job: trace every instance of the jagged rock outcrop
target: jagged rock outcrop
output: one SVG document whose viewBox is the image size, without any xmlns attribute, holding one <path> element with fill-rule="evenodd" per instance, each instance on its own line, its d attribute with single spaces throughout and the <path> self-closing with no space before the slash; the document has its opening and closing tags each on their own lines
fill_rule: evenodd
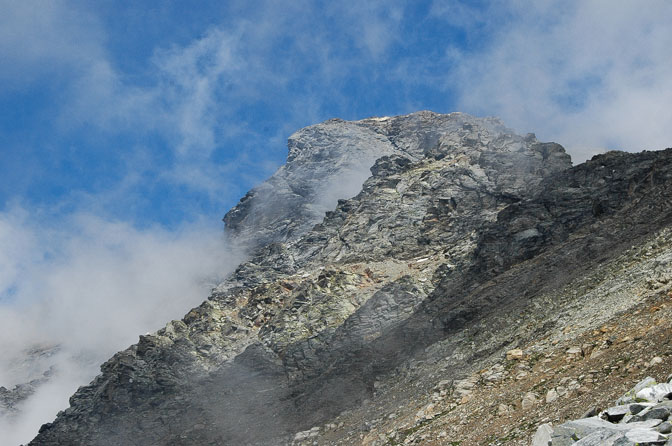
<svg viewBox="0 0 672 446">
<path fill-rule="evenodd" d="M 349 122 L 334 120 L 302 130 L 291 137 L 288 164 L 245 198 L 224 218 L 232 235 L 257 246 L 255 252 L 202 305 L 107 361 L 96 379 L 71 397 L 71 406 L 44 428 L 31 444 L 194 444 L 288 444 L 293 441 L 315 441 L 320 430 L 308 430 L 350 410 L 365 407 L 373 397 L 381 408 L 396 408 L 403 394 L 440 373 L 451 380 L 476 367 L 491 356 L 535 334 L 534 328 L 524 332 L 519 315 L 529 311 L 547 327 L 557 317 L 550 313 L 577 305 L 577 295 L 549 303 L 549 296 L 593 274 L 606 274 L 604 265 L 672 223 L 672 150 L 638 154 L 608 153 L 574 168 L 560 145 L 538 142 L 533 135 L 517 136 L 496 120 L 422 112 L 406 116 Z M 315 225 L 325 191 L 337 190 L 344 199 L 355 189 L 338 187 L 338 183 L 363 181 L 360 160 L 368 162 L 372 174 L 355 197 L 337 202 L 320 223 Z M 609 315 L 612 309 L 606 308 L 595 319 Z"/>
</svg>

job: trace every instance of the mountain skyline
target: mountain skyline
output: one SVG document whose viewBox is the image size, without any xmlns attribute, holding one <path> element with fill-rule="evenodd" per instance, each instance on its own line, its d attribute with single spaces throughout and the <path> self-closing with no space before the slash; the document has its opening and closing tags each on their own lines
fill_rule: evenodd
<svg viewBox="0 0 672 446">
<path fill-rule="evenodd" d="M 440 1 L 331 4 L 305 1 L 279 7 L 272 2 L 202 2 L 197 9 L 177 1 L 157 6 L 56 1 L 39 4 L 5 2 L 0 50 L 4 63 L 0 101 L 2 105 L 0 201 L 4 213 L 19 207 L 43 218 L 60 217 L 83 211 L 143 228 L 157 223 L 171 230 L 202 215 L 220 216 L 254 185 L 269 176 L 284 160 L 286 139 L 292 131 L 334 117 L 353 120 L 374 116 L 401 115 L 425 109 L 443 113 L 459 111 L 478 116 L 498 116 L 519 133 L 534 132 L 542 139 L 562 143 L 578 163 L 605 149 L 635 150 L 664 148 L 669 135 L 669 58 L 666 54 L 672 39 L 667 27 L 672 11 L 668 2 L 654 0 L 641 9 L 636 2 L 520 2 Z"/>
<path fill-rule="evenodd" d="M 672 5 L 662 0 L 647 3 L 594 1 L 504 2 L 464 1 L 319 2 L 301 1 L 282 5 L 269 1 L 200 2 L 198 8 L 179 0 L 160 4 L 74 1 L 18 2 L 3 0 L 0 21 L 0 249 L 0 347 L 5 354 L 0 363 L 0 384 L 9 387 L 21 381 L 13 361 L 32 345 L 60 345 L 63 368 L 77 373 L 51 393 L 49 407 L 32 419 L 29 431 L 54 414 L 52 408 L 67 406 L 67 396 L 97 372 L 98 362 L 196 305 L 238 262 L 241 255 L 223 241 L 221 217 L 251 188 L 271 175 L 285 161 L 287 137 L 298 129 L 336 117 L 347 120 L 402 115 L 421 110 L 468 112 L 476 116 L 498 116 L 518 133 L 535 132 L 539 140 L 562 143 L 577 163 L 607 149 L 663 149 L 672 138 L 670 58 Z M 85 357 L 84 365 L 71 359 Z"/>
</svg>

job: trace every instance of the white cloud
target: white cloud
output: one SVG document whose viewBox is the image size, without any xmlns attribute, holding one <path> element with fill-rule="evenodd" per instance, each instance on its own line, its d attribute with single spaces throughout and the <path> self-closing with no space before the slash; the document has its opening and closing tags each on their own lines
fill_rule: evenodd
<svg viewBox="0 0 672 446">
<path fill-rule="evenodd" d="M 545 140 L 555 140 L 567 146 L 576 162 L 605 149 L 618 149 L 634 151 L 645 149 L 660 149 L 672 145 L 672 109 L 666 106 L 672 101 L 672 60 L 669 56 L 672 38 L 669 24 L 672 20 L 672 4 L 665 1 L 650 1 L 643 7 L 641 2 L 575 1 L 497 3 L 484 17 L 493 17 L 485 29 L 494 34 L 485 50 L 456 56 L 452 48 L 449 57 L 458 69 L 447 76 L 447 87 L 455 89 L 460 97 L 460 109 L 477 114 L 499 115 L 508 124 L 520 131 L 532 131 Z M 504 25 L 496 20 L 501 17 L 511 17 Z"/>
<path fill-rule="evenodd" d="M 0 5 L 0 58 L 2 65 L 0 75 L 4 88 L 23 88 L 40 78 L 52 78 L 56 76 L 67 76 L 83 68 L 103 56 L 102 44 L 103 38 L 98 21 L 93 15 L 70 7 L 62 0 L 31 2 L 1 0 Z"/>
<path fill-rule="evenodd" d="M 403 48 L 404 2 L 333 2 L 322 9 L 309 2 L 238 2 L 242 17 L 212 28 L 188 43 L 156 50 L 146 67 L 147 78 L 137 84 L 114 64 L 101 21 L 75 4 L 56 1 L 33 3 L 0 0 L 0 58 L 3 62 L 0 78 L 9 88 L 27 88 L 41 79 L 57 77 L 64 103 L 53 106 L 63 132 L 76 131 L 85 123 L 111 134 L 156 135 L 172 160 L 159 179 L 211 195 L 224 194 L 231 178 L 252 174 L 233 171 L 243 165 L 263 165 L 261 177 L 275 167 L 266 160 L 265 143 L 284 151 L 284 139 L 292 131 L 325 118 L 326 108 L 347 112 L 355 109 L 344 85 L 371 71 L 360 67 L 387 62 L 392 49 Z M 219 228 L 196 222 L 174 232 L 158 227 L 143 229 L 99 217 L 110 203 L 130 203 L 152 160 L 138 142 L 138 151 L 129 151 L 124 179 L 109 191 L 78 195 L 77 213 L 56 222 L 19 208 L 0 214 L 0 341 L 0 385 L 10 386 L 23 380 L 25 370 L 8 364 L 31 344 L 61 344 L 54 379 L 25 404 L 24 417 L 0 428 L 12 444 L 27 441 L 41 424 L 67 405 L 67 396 L 96 374 L 98 365 L 116 351 L 136 341 L 138 334 L 156 329 L 203 300 L 212 284 L 235 265 L 239 257 L 222 244 Z M 672 49 L 672 7 L 666 0 L 650 0 L 644 8 L 640 2 L 586 1 L 496 2 L 480 10 L 458 2 L 435 2 L 430 13 L 463 30 L 491 36 L 473 53 L 460 52 L 458 43 L 445 48 L 444 60 L 423 60 L 424 55 L 397 53 L 389 74 L 409 85 L 432 92 L 439 81 L 459 95 L 459 109 L 476 114 L 499 115 L 508 125 L 566 145 L 578 161 L 605 147 L 637 150 L 671 145 Z M 277 109 L 276 121 L 285 124 L 269 137 L 240 113 L 249 104 Z M 249 147 L 225 162 L 216 160 L 217 149 L 235 138 L 250 140 Z M 410 108 L 425 108 L 409 89 Z"/>
<path fill-rule="evenodd" d="M 366 51 L 366 55 L 371 59 L 376 60 L 384 56 L 392 45 L 399 42 L 401 38 L 399 28 L 403 20 L 403 2 L 395 1 L 374 2 L 342 2 L 332 3 L 330 13 L 334 15 L 338 21 L 342 21 L 342 30 L 353 42 L 355 46 Z"/>
<path fill-rule="evenodd" d="M 458 1 L 447 2 L 440 0 L 434 0 L 431 5 L 429 12 L 430 16 L 439 17 L 452 26 L 467 29 L 482 23 L 486 20 L 486 11 L 474 5 L 468 4 Z"/>
<path fill-rule="evenodd" d="M 235 114 L 241 107 L 258 100 L 282 85 L 282 75 L 260 61 L 268 54 L 257 54 L 249 47 L 256 45 L 263 31 L 260 25 L 243 20 L 230 30 L 213 28 L 187 45 L 157 50 L 148 65 L 150 75 L 149 84 L 139 86 L 128 82 L 107 57 L 103 56 L 93 60 L 73 76 L 59 118 L 60 128 L 75 132 L 82 124 L 91 125 L 111 134 L 127 132 L 141 136 L 153 135 L 162 141 L 173 160 L 171 168 L 161 172 L 161 178 L 174 184 L 186 186 L 198 192 L 215 195 L 227 189 L 228 178 L 219 173 L 229 168 L 212 159 L 213 152 L 227 140 L 245 133 L 254 133 Z M 244 154 L 240 153 L 231 163 L 236 164 Z M 133 174 L 133 166 L 129 166 L 129 174 Z M 241 146 L 228 150 L 243 150 Z"/>
<path fill-rule="evenodd" d="M 57 411 L 66 408 L 68 397 L 97 374 L 99 365 L 114 353 L 137 341 L 138 334 L 156 330 L 172 319 L 178 319 L 206 298 L 211 288 L 238 263 L 240 257 L 225 246 L 219 227 L 194 222 L 175 232 L 156 227 L 139 230 L 125 223 L 108 221 L 89 214 L 77 214 L 63 222 L 58 230 L 41 223 L 42 217 L 19 209 L 0 214 L 0 288 L 3 294 L 0 303 L 0 352 L 0 384 L 8 388 L 40 375 L 50 365 L 55 364 L 56 369 L 48 385 L 41 389 L 24 404 L 19 419 L 0 421 L 4 441 L 16 444 L 29 441 L 41 424 L 52 420 Z M 61 346 L 56 355 L 32 365 L 25 362 L 25 350 L 32 346 Z"/>
<path fill-rule="evenodd" d="M 183 47 L 159 50 L 145 68 L 148 78 L 137 84 L 120 71 L 107 47 L 113 43 L 106 40 L 104 24 L 82 4 L 60 1 L 31 3 L 0 0 L 0 59 L 4 63 L 0 75 L 5 91 L 10 89 L 29 90 L 38 84 L 55 89 L 56 100 L 42 116 L 56 123 L 59 130 L 66 133 L 76 133 L 86 126 L 92 126 L 110 135 L 131 134 L 137 137 L 152 135 L 162 141 L 167 151 L 175 157 L 175 175 L 168 174 L 164 177 L 197 190 L 214 184 L 221 189 L 223 181 L 215 182 L 215 178 L 190 182 L 191 177 L 179 174 L 187 163 L 192 171 L 212 162 L 210 156 L 217 145 L 223 109 L 234 110 L 226 101 L 222 102 L 222 88 L 232 88 L 239 93 L 253 70 L 240 53 L 239 31 L 214 29 Z M 259 74 L 254 74 L 255 80 L 260 81 Z"/>
<path fill-rule="evenodd" d="M 246 159 L 242 151 L 250 151 L 253 160 L 269 151 L 284 152 L 285 138 L 296 129 L 327 118 L 324 108 L 336 104 L 347 114 L 352 108 L 352 101 L 343 94 L 342 90 L 350 75 L 370 62 L 383 60 L 391 47 L 399 42 L 399 27 L 403 19 L 403 2 L 350 2 L 328 5 L 326 10 L 308 2 L 285 4 L 263 1 L 256 4 L 232 4 L 230 8 L 237 11 L 233 19 L 212 27 L 189 43 L 156 49 L 153 56 L 140 70 L 142 79 L 138 83 L 138 76 L 126 76 L 114 59 L 114 41 L 105 36 L 105 22 L 96 18 L 90 5 L 59 1 L 45 2 L 38 8 L 23 3 L 5 1 L 4 27 L 0 27 L 0 55 L 12 62 L 15 81 L 36 76 L 50 81 L 50 73 L 57 68 L 61 75 L 58 104 L 50 111 L 62 132 L 73 133 L 91 126 L 109 135 L 130 134 L 136 139 L 152 137 L 172 164 L 161 172 L 162 180 L 213 196 L 229 188 L 228 178 L 217 174 L 228 167 L 222 163 L 240 164 Z M 283 134 L 270 136 L 243 115 L 255 107 L 272 109 L 274 130 Z M 240 154 L 225 161 L 215 155 L 223 150 Z M 232 141 L 249 140 L 248 146 L 227 147 Z"/>
<path fill-rule="evenodd" d="M 227 32 L 217 29 L 212 29 L 201 38 L 184 47 L 179 47 L 157 52 L 154 61 L 159 71 L 159 82 L 155 87 L 155 95 L 166 108 L 164 114 L 170 127 L 177 129 L 178 139 L 175 150 L 181 160 L 195 157 L 207 159 L 217 144 L 216 130 L 218 126 L 218 108 L 226 108 L 228 104 L 217 103 L 223 88 L 240 90 L 247 76 L 259 76 L 250 72 L 249 61 L 241 55 L 240 31 Z"/>
<path fill-rule="evenodd" d="M 26 230 L 21 223 L 26 218 L 18 211 L 13 215 L 4 215 L 0 220 L 0 245 L 2 248 L 0 251 L 0 296 L 10 296 L 14 291 L 14 286 L 20 279 L 26 268 L 37 260 L 34 258 L 36 241 L 33 234 Z"/>
</svg>

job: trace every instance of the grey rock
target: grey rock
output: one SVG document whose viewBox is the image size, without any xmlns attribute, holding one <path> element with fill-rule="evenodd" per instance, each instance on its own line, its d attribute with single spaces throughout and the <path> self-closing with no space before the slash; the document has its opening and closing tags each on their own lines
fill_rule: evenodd
<svg viewBox="0 0 672 446">
<path fill-rule="evenodd" d="M 651 403 L 639 404 L 628 404 L 611 407 L 600 414 L 600 418 L 586 418 L 572 421 L 556 426 L 551 440 L 554 446 L 574 444 L 579 445 L 628 445 L 663 444 L 668 440 L 664 434 L 671 432 L 672 428 L 669 422 L 663 422 L 670 416 L 670 409 L 667 401 L 656 406 Z M 658 385 L 649 379 L 637 385 L 637 393 L 650 390 Z M 636 415 L 630 413 L 635 411 Z"/>
<path fill-rule="evenodd" d="M 640 416 L 642 420 L 646 420 L 655 419 L 662 420 L 664 421 L 668 419 L 670 415 L 670 409 L 663 407 L 656 407 L 646 411 L 647 412 Z"/>
<path fill-rule="evenodd" d="M 325 212 L 332 210 L 340 199 L 350 198 L 359 192 L 376 160 L 385 156 L 394 155 L 403 159 L 402 164 L 417 161 L 427 156 L 445 157 L 447 153 L 465 151 L 477 154 L 482 146 L 494 149 L 484 153 L 482 164 L 486 170 L 500 168 L 501 164 L 522 170 L 545 169 L 549 172 L 568 165 L 569 159 L 560 146 L 539 144 L 535 139 L 525 139 L 516 135 L 495 118 L 482 119 L 459 113 L 444 115 L 423 111 L 406 116 L 381 119 L 368 119 L 352 122 L 334 119 L 301 130 L 290 136 L 288 142 L 289 152 L 286 163 L 269 179 L 249 192 L 224 218 L 228 232 L 235 241 L 253 249 L 261 247 L 271 242 L 296 240 L 324 217 Z M 534 175 L 528 179 L 521 175 L 508 184 L 509 188 L 518 189 L 526 187 L 535 182 Z M 391 163 L 375 165 L 374 175 L 380 176 L 392 174 Z M 538 146 L 537 155 L 530 156 L 529 148 Z M 529 157 L 517 156 L 518 150 Z"/>
<path fill-rule="evenodd" d="M 668 421 L 665 422 L 660 424 L 656 429 L 659 432 L 663 434 L 668 434 L 672 433 L 672 424 Z"/>
<path fill-rule="evenodd" d="M 626 438 L 636 444 L 643 445 L 665 444 L 667 438 L 654 430 L 645 428 L 636 428 L 626 432 Z"/>
<path fill-rule="evenodd" d="M 553 432 L 553 428 L 550 423 L 546 423 L 539 426 L 532 440 L 531 446 L 551 446 L 551 439 Z"/>
<path fill-rule="evenodd" d="M 623 419 L 624 416 L 630 412 L 630 405 L 620 405 L 618 406 L 614 406 L 609 408 L 605 410 L 603 418 L 612 423 L 616 423 Z"/>
<path fill-rule="evenodd" d="M 643 410 L 649 407 L 653 407 L 653 404 L 649 403 L 634 403 L 636 404 L 631 404 L 629 405 L 629 409 L 630 413 L 634 415 L 638 414 Z"/>
<path fill-rule="evenodd" d="M 495 120 L 423 112 L 403 117 L 355 122 L 329 121 L 294 137 L 287 167 L 245 199 L 227 218 L 227 232 L 259 248 L 201 305 L 107 361 L 96 379 L 73 394 L 70 408 L 40 430 L 32 445 L 85 444 L 212 444 L 271 445 L 327 422 L 345 410 L 363 408 L 385 388 L 377 383 L 399 381 L 410 389 L 435 363 L 451 360 L 431 381 L 463 379 L 486 356 L 500 357 L 517 342 L 525 342 L 517 316 L 535 306 L 546 312 L 546 296 L 554 296 L 590 271 L 606 273 L 603 266 L 669 225 L 672 212 L 672 152 L 606 153 L 572 169 L 561 146 L 515 135 Z M 340 158 L 349 153 L 371 160 L 371 174 L 354 197 L 338 201 L 322 220 L 316 201 L 321 185 L 341 180 L 360 165 Z M 553 429 L 554 446 L 580 431 L 583 438 L 596 432 L 605 424 L 617 433 L 620 425 L 592 419 Z M 629 424 L 627 428 L 654 427 L 660 420 Z M 567 310 L 580 300 L 553 301 Z M 471 345 L 466 340 L 472 328 L 478 337 Z M 600 297 L 600 312 L 610 310 Z M 268 199 L 279 206 L 263 206 Z"/>
<path fill-rule="evenodd" d="M 3 358 L 6 362 L 12 364 L 13 374 L 24 377 L 25 381 L 14 385 L 9 388 L 0 385 L 0 417 L 13 417 L 19 413 L 21 404 L 37 391 L 41 386 L 50 381 L 53 376 L 57 371 L 53 364 L 53 356 L 57 354 L 60 350 L 59 345 L 52 345 L 48 346 L 40 345 L 36 345 L 22 352 L 19 357 L 11 359 Z"/>
<path fill-rule="evenodd" d="M 364 180 L 369 176 L 369 169 L 378 158 L 398 152 L 386 136 L 378 133 L 369 126 L 335 119 L 296 132 L 288 140 L 289 152 L 286 163 L 269 179 L 249 192 L 224 218 L 228 234 L 237 242 L 254 249 L 271 242 L 295 239 L 307 231 L 323 217 L 325 212 L 333 208 L 339 198 L 350 198 L 358 193 Z"/>
<path fill-rule="evenodd" d="M 636 392 L 636 398 L 649 401 L 658 402 L 662 401 L 665 399 L 669 399 L 672 394 L 672 384 L 666 383 L 657 384 L 656 385 L 644 388 Z"/>
<path fill-rule="evenodd" d="M 624 434 L 633 430 L 650 430 L 660 424 L 660 420 L 651 420 L 626 424 L 614 424 L 596 417 L 570 421 L 562 424 L 555 427 L 552 439 L 553 446 L 564 446 L 573 444 L 577 441 L 585 438 L 591 435 L 598 434 L 606 437 L 606 436 L 619 433 Z"/>
<path fill-rule="evenodd" d="M 43 385 L 48 382 L 54 372 L 54 368 L 51 367 L 38 378 L 33 379 L 28 382 L 15 385 L 15 386 L 10 389 L 5 388 L 4 386 L 0 387 L 0 416 L 10 416 L 17 415 L 20 411 L 19 406 L 38 390 Z"/>
<path fill-rule="evenodd" d="M 648 387 L 656 385 L 657 383 L 655 379 L 651 377 L 647 377 L 635 385 L 632 389 L 627 392 L 615 402 L 619 405 L 625 404 L 632 403 L 636 402 L 636 394 L 640 391 Z"/>
<path fill-rule="evenodd" d="M 545 397 L 545 399 L 546 403 L 550 403 L 556 400 L 559 396 L 556 390 L 554 389 L 550 389 L 547 393 Z"/>
<path fill-rule="evenodd" d="M 617 444 L 623 444 L 622 440 L 626 438 L 625 434 L 621 432 L 603 431 L 596 431 L 571 444 L 578 446 L 611 446 Z M 626 443 L 630 445 L 630 442 Z M 554 446 L 557 443 L 553 443 Z"/>
<path fill-rule="evenodd" d="M 593 406 L 592 408 L 585 412 L 583 416 L 580 418 L 588 418 L 597 416 L 600 414 L 601 410 L 598 406 Z"/>
<path fill-rule="evenodd" d="M 527 411 L 536 406 L 539 401 L 536 394 L 535 394 L 531 392 L 527 392 L 523 397 L 521 402 L 522 410 Z"/>
</svg>

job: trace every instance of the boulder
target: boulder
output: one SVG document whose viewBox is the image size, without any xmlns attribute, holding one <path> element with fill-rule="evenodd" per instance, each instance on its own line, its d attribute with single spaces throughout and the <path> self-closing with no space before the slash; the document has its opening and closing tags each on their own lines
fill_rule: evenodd
<svg viewBox="0 0 672 446">
<path fill-rule="evenodd" d="M 655 379 L 651 377 L 646 377 L 632 388 L 616 401 L 617 405 L 632 403 L 636 402 L 636 393 L 648 387 L 656 385 L 657 383 Z"/>
<path fill-rule="evenodd" d="M 550 423 L 546 423 L 539 426 L 532 440 L 531 446 L 549 446 L 552 444 L 551 439 L 553 432 L 553 428 Z"/>
<path fill-rule="evenodd" d="M 524 353 L 522 349 L 516 348 L 517 349 L 513 349 L 506 352 L 506 359 L 510 361 L 515 360 L 522 360 L 524 357 Z"/>
<path fill-rule="evenodd" d="M 656 384 L 656 385 L 644 388 L 636 392 L 636 399 L 657 402 L 663 401 L 665 399 L 669 400 L 672 393 L 672 384 L 666 383 L 661 384 Z"/>
</svg>

